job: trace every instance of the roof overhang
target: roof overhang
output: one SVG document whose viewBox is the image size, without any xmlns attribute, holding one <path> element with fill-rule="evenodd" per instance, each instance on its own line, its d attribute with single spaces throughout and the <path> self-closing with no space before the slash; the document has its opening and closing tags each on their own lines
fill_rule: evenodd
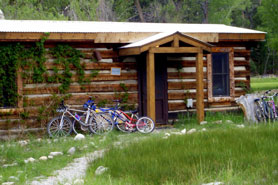
<svg viewBox="0 0 278 185">
<path fill-rule="evenodd" d="M 138 55 L 146 51 L 156 51 L 156 53 L 198 53 L 199 49 L 204 50 L 210 52 L 213 45 L 210 44 L 197 39 L 192 37 L 176 31 L 177 32 L 160 33 L 144 39 L 127 45 L 123 46 L 119 48 L 119 55 L 122 56 L 134 55 Z M 172 46 L 171 48 L 167 47 L 168 48 L 161 47 L 161 45 L 172 42 Z M 189 47 L 179 47 L 179 42 L 182 42 L 187 44 L 191 46 Z"/>
</svg>

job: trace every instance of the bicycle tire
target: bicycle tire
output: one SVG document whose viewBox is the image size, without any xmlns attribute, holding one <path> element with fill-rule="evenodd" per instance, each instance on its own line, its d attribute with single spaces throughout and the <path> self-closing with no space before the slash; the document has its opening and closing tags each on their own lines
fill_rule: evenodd
<svg viewBox="0 0 278 185">
<path fill-rule="evenodd" d="M 47 125 L 47 131 L 50 137 L 61 137 L 70 135 L 72 131 L 73 127 L 72 122 L 68 117 L 64 116 L 57 116 L 59 117 L 55 117 L 52 119 L 50 121 Z M 62 128 L 59 128 L 60 126 L 61 119 L 63 119 L 63 124 Z"/>
<path fill-rule="evenodd" d="M 79 123 L 79 122 L 74 119 L 73 122 L 73 131 L 76 135 L 79 134 L 87 134 L 85 133 L 89 132 L 89 128 L 88 126 L 84 126 Z M 81 121 L 85 122 L 86 117 L 85 115 L 81 115 L 80 118 Z"/>
<path fill-rule="evenodd" d="M 125 122 L 129 120 L 124 121 L 126 120 L 121 120 L 120 118 L 116 118 L 115 122 L 116 124 L 116 126 L 118 129 L 119 130 L 126 133 L 130 133 L 136 131 L 136 127 L 130 128 L 130 126 Z M 138 116 L 135 114 L 134 114 L 136 122 L 131 124 L 135 124 L 135 126 L 138 119 Z M 116 120 L 118 119 L 119 121 Z"/>
<path fill-rule="evenodd" d="M 147 117 L 142 117 L 138 119 L 136 123 L 136 127 L 139 132 L 144 133 L 150 133 L 154 130 L 155 126 L 155 124 L 153 120 L 151 118 Z"/>
<path fill-rule="evenodd" d="M 108 133 L 112 131 L 114 127 L 114 122 L 109 112 L 101 112 L 93 115 L 90 119 L 89 124 L 90 122 L 89 128 L 90 132 L 91 132 L 98 135 L 103 135 Z"/>
<path fill-rule="evenodd" d="M 263 119 L 265 119 L 260 107 L 258 104 L 255 104 L 254 113 L 255 111 L 255 118 L 256 118 L 258 122 L 261 122 L 265 120 Z"/>
</svg>

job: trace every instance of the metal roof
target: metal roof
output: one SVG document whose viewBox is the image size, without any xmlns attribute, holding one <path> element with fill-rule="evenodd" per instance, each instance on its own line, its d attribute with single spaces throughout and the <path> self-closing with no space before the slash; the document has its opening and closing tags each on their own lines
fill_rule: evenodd
<svg viewBox="0 0 278 185">
<path fill-rule="evenodd" d="M 222 24 L 187 24 L 165 23 L 143 23 L 121 22 L 101 22 L 79 21 L 57 21 L 35 20 L 0 20 L 0 32 L 37 32 L 42 33 L 46 32 L 55 33 L 84 33 L 113 32 L 117 33 L 122 32 L 154 32 L 158 33 L 165 32 L 174 32 L 178 31 L 184 33 L 252 33 L 266 33 L 264 32 L 242 28 L 224 25 Z"/>
<path fill-rule="evenodd" d="M 167 37 L 175 34 L 180 34 L 190 38 L 197 41 L 197 42 L 201 42 L 201 43 L 210 47 L 213 46 L 207 43 L 194 38 L 187 35 L 185 35 L 179 32 L 175 31 L 176 32 L 169 32 L 159 33 L 144 39 L 127 45 L 121 47 L 121 49 L 128 48 L 140 47 L 148 44 Z"/>
</svg>

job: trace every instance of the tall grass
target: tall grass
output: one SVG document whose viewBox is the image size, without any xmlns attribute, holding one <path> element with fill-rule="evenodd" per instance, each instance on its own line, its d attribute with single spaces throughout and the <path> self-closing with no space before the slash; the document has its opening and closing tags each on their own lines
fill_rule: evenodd
<svg viewBox="0 0 278 185">
<path fill-rule="evenodd" d="M 271 126 L 266 127 L 260 126 L 261 127 L 246 128 L 242 129 L 236 128 L 224 129 L 218 129 L 208 132 L 201 132 L 190 135 L 184 135 L 180 136 L 174 135 L 166 139 L 156 135 L 128 146 L 122 149 L 116 148 L 112 148 L 103 158 L 92 164 L 88 171 L 86 179 L 86 184 L 198 184 L 219 181 L 229 184 L 273 184 L 278 182 L 278 160 L 277 156 L 278 148 L 278 128 Z M 94 176 L 95 169 L 101 165 L 109 168 L 108 172 L 101 176 Z"/>
</svg>

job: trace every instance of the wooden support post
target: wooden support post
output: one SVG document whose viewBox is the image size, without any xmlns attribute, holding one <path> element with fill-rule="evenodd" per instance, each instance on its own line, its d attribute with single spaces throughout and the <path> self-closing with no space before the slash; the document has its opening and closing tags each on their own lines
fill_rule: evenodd
<svg viewBox="0 0 278 185">
<path fill-rule="evenodd" d="M 22 74 L 22 70 L 20 67 L 17 71 L 17 86 L 18 102 L 18 108 L 22 108 L 23 106 L 23 82 L 21 72 Z"/>
<path fill-rule="evenodd" d="M 155 123 L 155 112 L 156 114 L 155 107 L 155 64 L 154 53 L 150 52 L 148 52 L 147 55 L 146 63 L 147 79 L 147 116 L 149 116 Z"/>
<path fill-rule="evenodd" d="M 197 119 L 199 123 L 203 121 L 204 121 L 204 93 L 203 88 L 204 90 L 203 73 L 203 51 L 201 48 L 197 55 L 196 67 L 196 71 L 197 89 L 196 87 L 197 93 L 196 95 L 197 97 L 196 107 L 197 111 Z"/>
</svg>

